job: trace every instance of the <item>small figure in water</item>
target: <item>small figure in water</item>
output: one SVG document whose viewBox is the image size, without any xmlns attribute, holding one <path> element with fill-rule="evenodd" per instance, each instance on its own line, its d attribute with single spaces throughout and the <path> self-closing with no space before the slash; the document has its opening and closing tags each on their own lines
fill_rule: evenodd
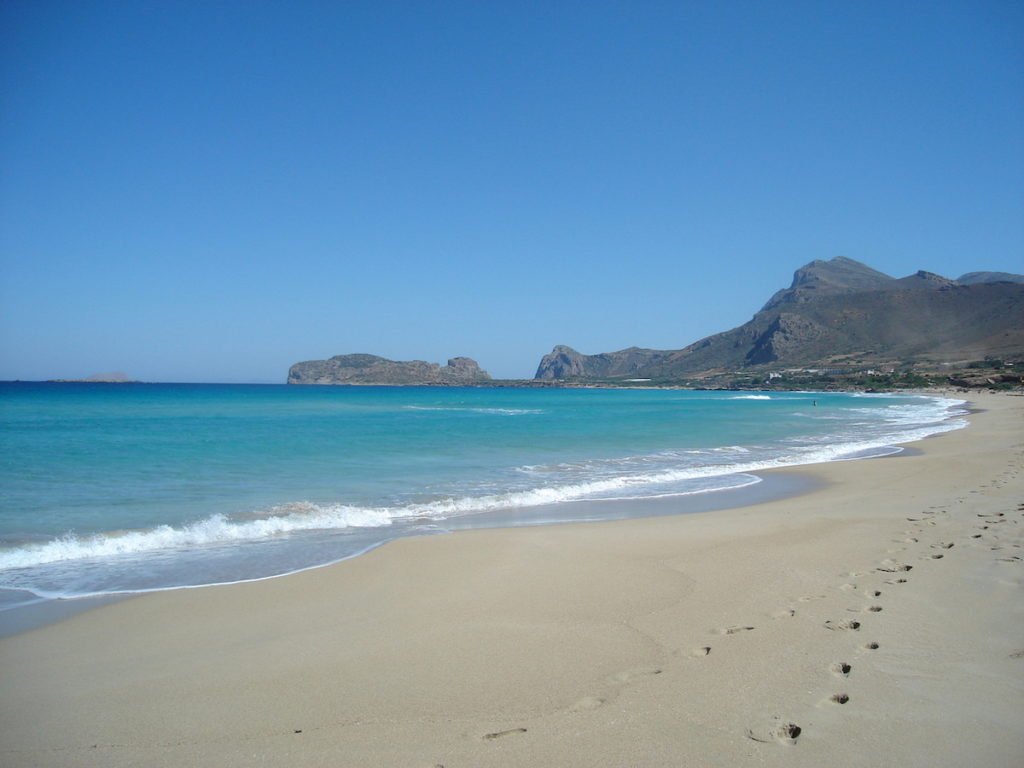
<svg viewBox="0 0 1024 768">
<path fill-rule="evenodd" d="M 812 401 L 813 406 L 816 407 L 817 401 L 816 403 L 816 399 Z"/>
</svg>

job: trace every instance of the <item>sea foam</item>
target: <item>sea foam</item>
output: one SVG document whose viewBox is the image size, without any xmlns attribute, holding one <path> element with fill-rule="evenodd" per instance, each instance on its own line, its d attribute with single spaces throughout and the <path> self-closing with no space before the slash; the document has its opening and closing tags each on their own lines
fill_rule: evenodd
<svg viewBox="0 0 1024 768">
<path fill-rule="evenodd" d="M 230 519 L 221 513 L 180 527 L 163 525 L 147 530 L 80 536 L 70 533 L 45 543 L 32 544 L 0 552 L 0 571 L 77 560 L 264 540 L 297 532 L 386 527 L 400 520 L 427 519 L 435 521 L 486 512 L 590 500 L 602 500 L 683 495 L 740 487 L 759 480 L 750 473 L 776 468 L 814 464 L 854 457 L 879 456 L 901 450 L 893 447 L 891 437 L 832 444 L 794 446 L 788 451 L 769 458 L 746 460 L 752 450 L 743 446 L 723 446 L 710 452 L 727 457 L 724 461 L 654 469 L 644 466 L 649 463 L 661 465 L 694 453 L 689 451 L 605 460 L 603 470 L 616 466 L 615 475 L 582 482 L 554 484 L 509 492 L 460 497 L 449 497 L 391 507 L 364 507 L 341 504 L 323 504 L 301 501 L 275 507 L 250 519 Z M 907 442 L 965 426 L 963 419 L 940 421 L 902 432 L 899 442 Z M 561 464 L 553 469 L 564 476 L 568 470 L 596 472 L 601 461 L 571 465 Z M 912 423 L 935 413 L 922 406 L 913 417 L 893 414 L 893 423 Z M 679 485 L 688 482 L 728 477 L 735 479 L 715 484 Z"/>
<path fill-rule="evenodd" d="M 895 445 L 964 426 L 962 400 L 926 397 L 875 402 L 862 409 L 818 393 L 741 394 L 736 399 L 778 401 L 752 424 L 762 430 L 762 440 L 736 430 L 723 434 L 717 422 L 690 421 L 689 408 L 725 408 L 722 395 L 648 392 L 565 392 L 534 394 L 459 394 L 460 401 L 444 403 L 445 394 L 429 395 L 435 402 L 393 402 L 404 393 L 333 392 L 287 392 L 290 406 L 309 408 L 308 428 L 294 434 L 315 443 L 326 459 L 302 477 L 330 478 L 313 499 L 275 505 L 252 504 L 247 512 L 205 514 L 148 528 L 64 533 L 41 542 L 13 544 L 0 552 L 0 587 L 57 596 L 220 583 L 244 571 L 245 577 L 284 573 L 336 560 L 339 552 L 364 551 L 394 536 L 443 530 L 446 526 L 473 527 L 472 515 L 501 511 L 501 518 L 515 524 L 515 510 L 593 500 L 630 499 L 706 493 L 757 483 L 762 470 L 891 453 Z M 341 438 L 365 433 L 331 431 L 345 427 L 344 419 L 359 419 L 360 429 L 420 429 L 372 454 L 375 476 L 406 484 L 392 493 L 345 493 L 355 475 L 335 468 L 350 445 Z M 234 461 L 260 459 L 259 453 L 238 453 L 291 427 L 296 413 L 284 411 L 273 432 L 258 430 L 275 407 L 260 405 L 252 429 L 221 445 Z M 239 468 L 236 475 L 215 474 L 213 479 L 241 477 L 247 484 L 267 477 L 276 490 L 279 470 L 302 443 L 294 438 L 259 469 Z M 764 431 L 787 402 L 794 407 L 780 412 L 782 418 L 819 416 L 836 422 L 783 439 Z M 234 423 L 216 412 L 199 441 L 190 430 L 177 444 L 201 451 Z M 594 450 L 586 441 L 610 431 L 609 449 Z M 149 410 L 133 413 L 135 421 L 164 431 L 164 424 L 152 422 Z M 159 417 L 176 418 L 182 412 L 176 401 L 165 403 Z M 407 470 L 421 465 L 444 470 L 442 477 L 424 471 L 408 480 Z M 437 419 L 391 416 L 406 411 L 437 411 Z M 647 432 L 667 426 L 681 431 L 648 440 Z M 152 481 L 140 473 L 129 488 L 148 490 Z M 212 508 L 238 509 L 229 493 Z M 113 474 L 91 473 L 102 480 L 117 491 Z M 600 427 L 577 439 L 574 430 L 596 424 Z M 608 455 L 621 445 L 634 445 L 638 451 Z M 370 465 L 359 442 L 350 452 Z M 108 430 L 109 416 L 103 411 L 94 422 Z M 545 415 L 544 419 L 499 419 L 491 417 Z M 209 492 L 222 489 L 216 482 L 201 486 Z M 235 403 L 216 401 L 228 414 Z M 497 459 L 479 469 L 490 451 Z M 68 414 L 79 414 L 82 404 L 76 401 Z M 706 430 L 690 436 L 695 422 Z M 142 446 L 155 450 L 148 434 Z M 174 398 L 193 396 L 173 389 Z M 338 488 L 336 500 L 324 487 Z M 319 461 L 320 453 L 302 454 Z"/>
</svg>

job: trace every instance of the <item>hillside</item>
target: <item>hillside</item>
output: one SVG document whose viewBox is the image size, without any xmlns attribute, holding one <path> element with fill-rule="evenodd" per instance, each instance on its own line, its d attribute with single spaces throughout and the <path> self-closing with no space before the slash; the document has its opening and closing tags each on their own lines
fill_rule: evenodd
<svg viewBox="0 0 1024 768">
<path fill-rule="evenodd" d="M 958 363 L 990 357 L 1024 358 L 1024 276 L 981 272 L 970 273 L 955 281 L 924 270 L 898 280 L 849 258 L 839 257 L 826 261 L 814 261 L 797 270 L 790 286 L 775 293 L 750 321 L 734 329 L 707 337 L 679 350 L 630 349 L 587 356 L 561 344 L 541 360 L 535 378 L 541 380 L 587 380 L 624 378 L 673 379 L 752 369 L 822 366 L 862 368 L 871 366 Z"/>
</svg>

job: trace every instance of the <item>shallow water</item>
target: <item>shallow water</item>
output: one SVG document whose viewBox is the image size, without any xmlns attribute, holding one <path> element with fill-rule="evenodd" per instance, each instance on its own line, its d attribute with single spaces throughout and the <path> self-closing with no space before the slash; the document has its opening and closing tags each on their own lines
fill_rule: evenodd
<svg viewBox="0 0 1024 768">
<path fill-rule="evenodd" d="M 894 445 L 963 426 L 963 401 L 936 398 L 809 393 L 747 393 L 634 390 L 39 384 L 0 384 L 0 602 L 9 607 L 37 599 L 151 590 L 261 578 L 338 561 L 398 536 L 428 534 L 481 525 L 510 525 L 578 519 L 582 501 L 702 495 L 757 484 L 759 470 L 892 452 Z"/>
</svg>

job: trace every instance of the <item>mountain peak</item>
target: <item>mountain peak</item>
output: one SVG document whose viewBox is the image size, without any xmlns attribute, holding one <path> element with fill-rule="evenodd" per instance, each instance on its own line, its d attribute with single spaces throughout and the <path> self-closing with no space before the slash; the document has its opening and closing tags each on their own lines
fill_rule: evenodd
<svg viewBox="0 0 1024 768">
<path fill-rule="evenodd" d="M 891 277 L 848 257 L 838 256 L 828 260 L 815 260 L 801 267 L 795 271 L 790 287 L 779 291 L 769 299 L 761 311 L 767 311 L 784 304 L 803 302 L 811 300 L 818 296 L 841 293 L 882 290 L 892 287 L 896 281 Z"/>
<path fill-rule="evenodd" d="M 839 289 L 854 290 L 874 290 L 893 280 L 890 276 L 869 267 L 853 259 L 841 255 L 828 260 L 815 260 L 795 271 L 791 289 L 804 288 L 818 288 L 826 286 Z"/>
</svg>

